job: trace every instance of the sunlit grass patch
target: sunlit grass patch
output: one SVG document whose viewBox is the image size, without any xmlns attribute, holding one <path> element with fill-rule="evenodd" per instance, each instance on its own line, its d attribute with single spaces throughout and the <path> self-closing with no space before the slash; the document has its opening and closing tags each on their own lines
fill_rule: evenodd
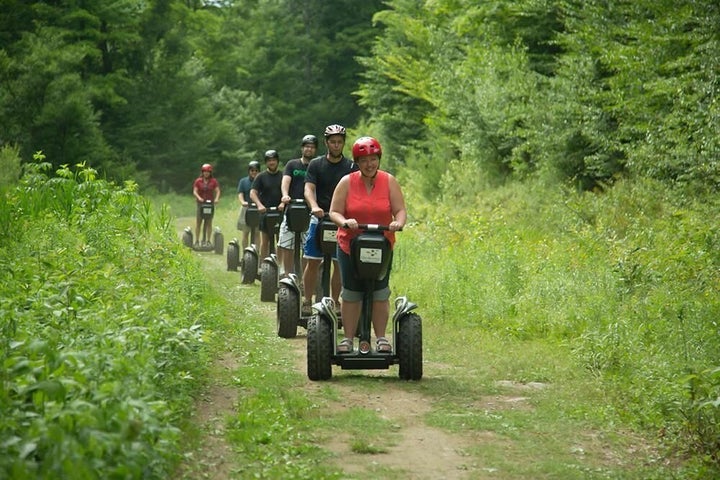
<svg viewBox="0 0 720 480">
<path fill-rule="evenodd" d="M 370 443 L 364 438 L 360 438 L 352 440 L 351 445 L 351 449 L 354 453 L 370 455 L 375 455 L 379 454 L 388 453 L 389 449 L 385 446 L 382 446 Z"/>
</svg>

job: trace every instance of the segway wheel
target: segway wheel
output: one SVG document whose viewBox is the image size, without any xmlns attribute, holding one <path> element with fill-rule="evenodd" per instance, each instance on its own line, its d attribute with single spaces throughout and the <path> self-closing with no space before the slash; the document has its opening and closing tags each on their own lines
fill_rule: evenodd
<svg viewBox="0 0 720 480">
<path fill-rule="evenodd" d="M 399 377 L 404 380 L 420 380 L 423 374 L 422 353 L 422 321 L 420 316 L 414 313 L 409 313 L 399 320 L 398 330 L 397 349 L 399 360 Z"/>
<path fill-rule="evenodd" d="M 253 284 L 257 276 L 258 265 L 257 264 L 257 257 L 252 252 L 246 251 L 243 254 L 243 260 L 241 266 L 241 283 L 246 284 Z"/>
<path fill-rule="evenodd" d="M 298 292 L 287 285 L 281 284 L 278 288 L 277 311 L 277 333 L 280 338 L 296 338 L 297 332 L 298 320 L 300 316 L 300 301 Z"/>
<path fill-rule="evenodd" d="M 238 246 L 235 242 L 231 242 L 228 244 L 226 257 L 227 261 L 227 271 L 237 271 L 239 264 L 239 250 Z"/>
<path fill-rule="evenodd" d="M 261 266 L 261 302 L 271 302 L 275 301 L 275 294 L 277 293 L 278 275 L 277 266 L 270 262 L 263 262 Z"/>
<path fill-rule="evenodd" d="M 193 236 L 192 232 L 188 229 L 187 229 L 183 231 L 182 238 L 182 242 L 184 246 L 188 248 L 192 248 L 193 244 Z"/>
<path fill-rule="evenodd" d="M 218 255 L 222 255 L 223 254 L 224 244 L 224 238 L 223 234 L 219 231 L 215 231 L 213 235 L 214 245 L 214 253 Z"/>
<path fill-rule="evenodd" d="M 329 380 L 332 375 L 332 357 L 333 347 L 332 328 L 329 320 L 324 318 L 319 315 L 314 315 L 308 320 L 307 335 L 307 374 L 309 379 L 315 381 Z"/>
</svg>

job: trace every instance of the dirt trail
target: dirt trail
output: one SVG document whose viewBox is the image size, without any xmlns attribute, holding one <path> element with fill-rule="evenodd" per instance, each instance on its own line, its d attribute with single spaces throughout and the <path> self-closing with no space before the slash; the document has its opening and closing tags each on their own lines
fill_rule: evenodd
<svg viewBox="0 0 720 480">
<path fill-rule="evenodd" d="M 432 409 L 425 397 L 403 388 L 401 383 L 397 383 L 397 366 L 388 370 L 347 372 L 333 366 L 334 381 L 329 383 L 344 401 L 333 404 L 331 408 L 340 410 L 356 406 L 372 409 L 392 427 L 387 444 L 378 445 L 383 453 L 357 453 L 352 450 L 353 437 L 334 437 L 324 448 L 335 453 L 334 463 L 351 477 L 364 475 L 369 468 L 394 472 L 391 477 L 418 480 L 444 478 L 449 479 L 490 478 L 491 474 L 469 463 L 472 458 L 464 452 L 478 440 L 446 433 L 425 424 L 424 415 Z M 197 404 L 196 424 L 204 436 L 199 442 L 200 448 L 187 459 L 194 467 L 182 469 L 182 478 L 202 478 L 221 480 L 233 478 L 232 448 L 224 438 L 224 420 L 235 411 L 238 392 L 233 386 L 222 385 L 222 370 L 232 370 L 238 361 L 232 352 L 225 352 L 214 364 L 215 373 L 208 389 Z M 306 344 L 305 329 L 299 328 L 297 338 L 288 340 L 296 359 L 295 367 L 302 375 L 306 375 Z M 238 275 L 227 271 L 225 255 L 202 254 L 208 261 L 208 274 Z M 381 381 L 377 389 L 369 390 L 344 380 L 354 375 L 388 377 L 388 381 Z M 326 387 L 328 383 L 307 381 L 304 387 L 310 393 Z M 267 317 L 274 320 L 274 305 L 267 304 Z M 178 224 L 180 233 L 188 221 L 181 219 Z"/>
<path fill-rule="evenodd" d="M 432 409 L 426 398 L 417 393 L 408 391 L 393 383 L 397 377 L 397 367 L 386 370 L 347 372 L 333 366 L 334 381 L 331 386 L 339 391 L 339 396 L 344 401 L 333 404 L 331 408 L 339 410 L 360 406 L 374 411 L 392 427 L 392 438 L 389 444 L 377 445 L 387 451 L 371 455 L 353 452 L 352 447 L 353 437 L 336 437 L 324 447 L 337 454 L 336 464 L 348 474 L 358 474 L 366 471 L 369 463 L 374 467 L 385 467 L 404 472 L 403 478 L 417 480 L 442 478 L 456 480 L 478 477 L 473 465 L 468 464 L 469 458 L 465 452 L 473 443 L 472 439 L 448 434 L 439 429 L 427 425 L 424 421 L 424 415 Z M 365 377 L 386 377 L 393 380 L 381 382 L 376 389 L 369 391 L 342 380 L 354 375 L 361 375 Z M 290 341 L 297 358 L 296 368 L 304 374 L 306 370 L 305 343 L 304 331 L 300 329 L 298 337 Z M 326 384 L 308 381 L 305 388 L 310 391 L 321 388 Z"/>
<path fill-rule="evenodd" d="M 198 450 L 188 460 L 198 466 L 204 471 L 203 478 L 222 480 L 230 479 L 233 466 L 231 445 L 225 440 L 225 424 L 227 416 L 234 412 L 238 393 L 236 388 L 213 381 L 207 391 L 203 393 L 196 405 L 195 422 L 203 437 Z M 214 368 L 232 371 L 237 367 L 237 361 L 229 351 L 215 362 Z M 195 470 L 194 474 L 188 471 L 184 474 L 186 478 L 197 478 L 197 467 L 188 470 Z M 213 375 L 213 380 L 223 375 Z"/>
</svg>

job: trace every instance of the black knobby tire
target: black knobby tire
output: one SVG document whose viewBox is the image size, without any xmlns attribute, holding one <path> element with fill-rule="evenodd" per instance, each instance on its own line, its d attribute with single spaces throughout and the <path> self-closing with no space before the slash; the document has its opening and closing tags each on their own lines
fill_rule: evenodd
<svg viewBox="0 0 720 480">
<path fill-rule="evenodd" d="M 185 247 L 192 248 L 193 244 L 193 235 L 191 231 L 185 230 L 182 235 L 182 242 Z"/>
<path fill-rule="evenodd" d="M 233 242 L 228 244 L 226 257 L 227 261 L 227 271 L 237 271 L 239 264 L 239 248 L 237 244 Z"/>
<path fill-rule="evenodd" d="M 404 380 L 420 380 L 423 374 L 422 329 L 422 321 L 420 316 L 414 313 L 408 313 L 400 319 L 398 328 L 397 351 L 399 359 L 399 377 Z"/>
<path fill-rule="evenodd" d="M 298 292 L 289 286 L 281 283 L 278 288 L 277 311 L 277 333 L 280 338 L 295 338 L 297 334 L 297 330 L 298 320 L 300 316 L 299 297 Z"/>
<path fill-rule="evenodd" d="M 221 232 L 217 231 L 215 231 L 213 236 L 214 244 L 214 253 L 218 255 L 222 255 L 223 254 L 224 246 L 224 236 Z"/>
<path fill-rule="evenodd" d="M 257 276 L 258 267 L 258 263 L 257 256 L 250 252 L 246 250 L 243 254 L 243 260 L 241 266 L 241 283 L 246 284 L 253 284 Z"/>
<path fill-rule="evenodd" d="M 332 375 L 332 359 L 333 345 L 332 330 L 330 321 L 316 314 L 311 317 L 308 321 L 307 332 L 307 374 L 309 379 L 315 381 L 329 380 Z"/>
<path fill-rule="evenodd" d="M 263 262 L 261 266 L 261 296 L 260 298 L 262 302 L 271 302 L 275 301 L 275 294 L 277 293 L 278 275 L 278 271 L 277 266 L 270 262 Z"/>
</svg>

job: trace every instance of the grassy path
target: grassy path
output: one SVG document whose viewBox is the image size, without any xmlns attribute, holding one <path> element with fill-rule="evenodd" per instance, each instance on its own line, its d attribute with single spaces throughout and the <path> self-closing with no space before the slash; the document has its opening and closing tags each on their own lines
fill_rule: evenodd
<svg viewBox="0 0 720 480">
<path fill-rule="evenodd" d="M 575 372 L 567 366 L 566 352 L 550 346 L 485 337 L 483 331 L 444 331 L 441 324 L 424 318 L 425 377 L 419 382 L 400 382 L 395 367 L 387 371 L 343 371 L 335 368 L 330 382 L 310 382 L 305 375 L 305 330 L 300 328 L 296 340 L 279 339 L 275 333 L 275 304 L 259 302 L 259 285 L 241 286 L 238 272 L 227 272 L 225 255 L 197 253 L 224 321 L 213 335 L 217 355 L 203 396 L 199 399 L 181 478 L 362 478 L 368 476 L 385 479 L 661 478 L 662 466 L 655 463 L 657 456 L 644 440 L 603 421 L 603 388 L 582 372 Z M 235 234 L 232 218 L 220 219 L 226 242 Z M 178 228 L 189 222 L 181 219 Z"/>
</svg>

